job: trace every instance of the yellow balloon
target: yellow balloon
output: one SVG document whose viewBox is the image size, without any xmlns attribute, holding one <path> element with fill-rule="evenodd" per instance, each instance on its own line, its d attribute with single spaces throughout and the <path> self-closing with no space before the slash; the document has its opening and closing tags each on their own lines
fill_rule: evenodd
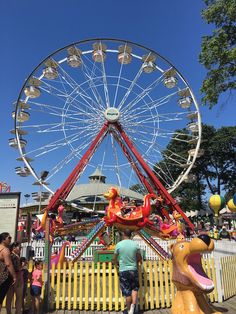
<svg viewBox="0 0 236 314">
<path fill-rule="evenodd" d="M 234 211 L 232 212 L 236 211 L 236 206 L 233 201 L 233 199 L 230 199 L 227 204 L 228 208 L 232 211 Z"/>
<path fill-rule="evenodd" d="M 217 216 L 218 216 L 219 209 L 220 211 L 225 205 L 225 201 L 223 197 L 219 195 L 212 195 L 209 200 L 209 206 L 214 212 L 216 217 Z"/>
</svg>

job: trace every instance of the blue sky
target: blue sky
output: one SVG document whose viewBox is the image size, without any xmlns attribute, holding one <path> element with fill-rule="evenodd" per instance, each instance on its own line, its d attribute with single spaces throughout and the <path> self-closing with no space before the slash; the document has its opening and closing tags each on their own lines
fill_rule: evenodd
<svg viewBox="0 0 236 314">
<path fill-rule="evenodd" d="M 201 19 L 200 13 L 204 6 L 203 1 L 176 0 L 150 0 L 146 2 L 130 0 L 122 0 L 118 1 L 106 0 L 97 1 L 91 0 L 70 0 L 64 1 L 60 0 L 40 1 L 13 0 L 9 1 L 3 0 L 0 4 L 0 31 L 1 45 L 0 54 L 1 58 L 0 83 L 1 89 L 0 96 L 2 112 L 0 116 L 1 134 L 0 138 L 1 156 L 1 163 L 0 180 L 8 183 L 13 191 L 22 191 L 22 195 L 36 191 L 32 185 L 33 179 L 24 179 L 16 175 L 14 169 L 18 165 L 16 161 L 17 153 L 8 146 L 8 140 L 11 136 L 9 130 L 13 128 L 13 121 L 11 114 L 13 107 L 12 103 L 17 99 L 21 88 L 25 80 L 39 62 L 52 52 L 70 43 L 90 38 L 97 38 L 104 37 L 125 39 L 141 44 L 154 50 L 174 64 L 187 80 L 199 102 L 201 97 L 199 91 L 201 84 L 206 72 L 202 65 L 198 61 L 201 43 L 201 37 L 210 33 L 212 28 Z M 225 106 L 217 106 L 211 110 L 201 106 L 202 119 L 204 123 L 211 124 L 217 127 L 235 125 L 235 108 L 232 101 Z"/>
</svg>

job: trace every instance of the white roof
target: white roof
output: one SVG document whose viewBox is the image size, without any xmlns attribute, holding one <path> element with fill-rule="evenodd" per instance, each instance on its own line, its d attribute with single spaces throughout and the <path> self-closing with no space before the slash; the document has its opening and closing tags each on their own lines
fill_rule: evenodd
<svg viewBox="0 0 236 314">
<path fill-rule="evenodd" d="M 103 195 L 112 187 L 113 187 L 117 188 L 121 196 L 127 196 L 131 198 L 143 200 L 143 195 L 129 189 L 125 188 L 124 187 L 120 188 L 116 185 L 101 183 L 99 182 L 95 183 L 91 182 L 87 184 L 83 184 L 75 185 L 74 187 L 67 198 L 67 201 L 72 201 L 77 199 L 82 201 L 89 197 L 90 196 L 96 196 L 101 198 L 107 203 Z"/>
</svg>

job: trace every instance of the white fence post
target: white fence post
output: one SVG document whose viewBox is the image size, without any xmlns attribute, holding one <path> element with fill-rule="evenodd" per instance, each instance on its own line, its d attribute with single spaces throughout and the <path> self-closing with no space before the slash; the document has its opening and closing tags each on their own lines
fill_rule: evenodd
<svg viewBox="0 0 236 314">
<path fill-rule="evenodd" d="M 224 291 L 222 289 L 221 268 L 220 258 L 219 257 L 215 257 L 214 259 L 215 263 L 216 278 L 217 290 L 218 298 L 218 302 L 223 302 L 223 297 Z"/>
</svg>

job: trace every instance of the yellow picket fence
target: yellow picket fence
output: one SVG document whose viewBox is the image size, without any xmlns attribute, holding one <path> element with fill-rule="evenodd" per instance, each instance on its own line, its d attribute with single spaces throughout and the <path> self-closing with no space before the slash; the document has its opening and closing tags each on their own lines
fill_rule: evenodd
<svg viewBox="0 0 236 314">
<path fill-rule="evenodd" d="M 82 261 L 74 263 L 64 263 L 63 267 L 52 265 L 50 281 L 51 289 L 51 308 L 58 310 L 80 310 L 103 311 L 119 311 L 124 309 L 125 303 L 119 287 L 119 281 L 117 269 L 112 263 L 98 263 Z M 172 260 L 166 261 L 145 261 L 139 269 L 139 282 L 140 286 L 139 293 L 139 306 L 141 310 L 147 310 L 170 307 L 175 293 L 175 288 L 171 280 L 172 276 Z M 220 259 L 220 269 L 221 287 L 223 291 L 223 298 L 224 300 L 236 294 L 236 256 L 228 256 Z M 211 302 L 216 302 L 220 299 L 217 293 L 220 289 L 217 286 L 215 262 L 212 258 L 202 260 L 203 267 L 207 274 L 214 282 L 215 288 L 209 296 Z M 28 290 L 28 303 L 30 305 L 30 295 Z M 32 262 L 29 265 L 29 271 L 32 271 Z M 44 295 L 44 286 L 41 294 Z"/>
<path fill-rule="evenodd" d="M 52 267 L 51 274 L 51 282 L 52 302 L 51 306 L 57 310 L 62 309 L 74 310 L 109 311 L 115 310 L 116 311 L 123 310 L 125 304 L 119 286 L 118 274 L 117 269 L 113 267 L 112 263 L 97 263 L 80 261 L 82 262 L 65 264 L 61 267 Z M 144 261 L 139 270 L 139 282 L 140 286 L 139 293 L 139 305 L 141 310 L 155 309 L 167 307 L 171 306 L 172 300 L 175 293 L 175 288 L 171 280 L 172 274 L 172 262 L 170 261 Z M 212 278 L 216 287 L 216 280 L 214 263 L 214 259 L 208 259 L 203 261 L 204 267 L 209 277 Z M 211 302 L 218 301 L 216 288 L 210 295 Z"/>
<path fill-rule="evenodd" d="M 224 301 L 225 300 L 235 295 L 236 295 L 236 255 L 232 255 L 234 256 L 230 256 L 222 257 L 221 260 L 221 272 L 222 284 L 222 288 L 224 297 Z"/>
</svg>

